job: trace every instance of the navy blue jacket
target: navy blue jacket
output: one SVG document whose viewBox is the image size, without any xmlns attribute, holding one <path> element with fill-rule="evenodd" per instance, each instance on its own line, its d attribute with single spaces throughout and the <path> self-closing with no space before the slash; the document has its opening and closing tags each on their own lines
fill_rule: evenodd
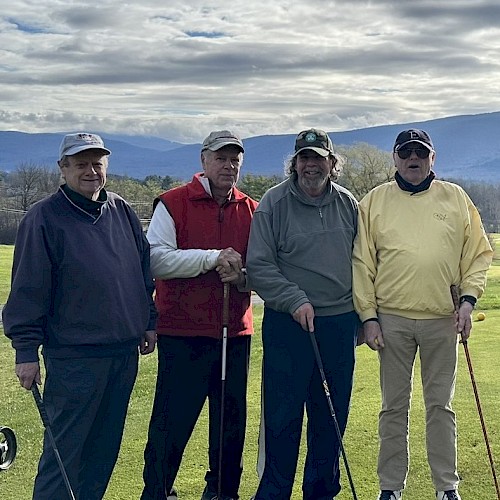
<svg viewBox="0 0 500 500">
<path fill-rule="evenodd" d="M 22 220 L 17 233 L 12 274 L 11 292 L 2 314 L 5 333 L 16 350 L 16 363 L 33 362 L 38 361 L 38 348 L 42 344 L 46 356 L 70 358 L 111 356 L 136 349 L 145 331 L 155 329 L 156 313 L 152 297 L 154 287 L 149 268 L 149 246 L 137 217 L 129 205 L 115 193 L 108 193 L 98 216 L 94 217 L 71 200 L 60 188 L 58 192 L 35 204 Z"/>
</svg>

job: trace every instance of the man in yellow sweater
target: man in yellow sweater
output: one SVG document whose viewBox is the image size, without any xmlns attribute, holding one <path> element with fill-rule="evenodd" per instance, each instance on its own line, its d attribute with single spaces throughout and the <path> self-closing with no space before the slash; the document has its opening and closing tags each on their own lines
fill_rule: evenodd
<svg viewBox="0 0 500 500">
<path fill-rule="evenodd" d="M 378 469 L 380 489 L 379 500 L 401 500 L 407 477 L 409 460 L 408 439 L 408 421 L 413 378 L 413 368 L 417 349 L 420 353 L 421 373 L 426 411 L 426 434 L 427 454 L 437 500 L 459 500 L 458 485 L 456 435 L 456 418 L 451 406 L 455 385 L 457 365 L 458 333 L 466 340 L 471 332 L 471 313 L 476 302 L 483 292 L 493 253 L 476 208 L 463 189 L 452 183 L 436 180 L 432 169 L 436 155 L 431 138 L 424 130 L 410 129 L 401 132 L 396 138 L 393 155 L 396 169 L 395 180 L 374 188 L 359 204 L 359 225 L 353 253 L 353 291 L 355 307 L 364 325 L 367 346 L 379 352 L 382 407 L 379 416 L 379 432 L 380 442 Z M 450 291 L 450 285 L 458 285 L 461 291 L 459 312 L 455 314 Z"/>
</svg>

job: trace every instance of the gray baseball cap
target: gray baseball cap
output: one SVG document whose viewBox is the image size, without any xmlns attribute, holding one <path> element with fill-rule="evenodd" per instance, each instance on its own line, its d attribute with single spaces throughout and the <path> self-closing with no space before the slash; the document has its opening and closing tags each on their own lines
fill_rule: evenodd
<svg viewBox="0 0 500 500">
<path fill-rule="evenodd" d="M 102 138 L 98 135 L 90 133 L 81 132 L 79 133 L 67 134 L 63 139 L 60 146 L 59 159 L 60 161 L 65 156 L 71 156 L 89 149 L 97 149 L 102 151 L 104 155 L 108 155 L 112 153 L 109 149 L 105 148 Z"/>
<path fill-rule="evenodd" d="M 221 131 L 214 131 L 210 133 L 208 137 L 205 138 L 202 145 L 202 151 L 207 150 L 216 151 L 223 147 L 231 145 L 238 146 L 241 150 L 241 152 L 245 152 L 241 138 L 236 134 L 228 130 L 223 130 Z"/>
</svg>

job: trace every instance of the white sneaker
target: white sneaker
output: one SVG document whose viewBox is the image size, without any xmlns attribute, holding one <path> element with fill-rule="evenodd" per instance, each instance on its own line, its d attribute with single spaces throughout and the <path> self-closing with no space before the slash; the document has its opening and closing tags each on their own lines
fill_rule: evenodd
<svg viewBox="0 0 500 500">
<path fill-rule="evenodd" d="M 381 490 L 377 499 L 378 500 L 398 500 L 402 499 L 402 491 L 400 490 L 395 491 L 387 490 Z"/>
<path fill-rule="evenodd" d="M 461 500 L 461 498 L 457 490 L 448 490 L 446 491 L 440 491 L 436 492 L 436 500 Z"/>
</svg>

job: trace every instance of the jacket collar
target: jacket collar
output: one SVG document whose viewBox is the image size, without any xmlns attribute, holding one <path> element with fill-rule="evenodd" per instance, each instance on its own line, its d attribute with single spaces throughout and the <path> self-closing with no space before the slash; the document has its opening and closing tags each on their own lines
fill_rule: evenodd
<svg viewBox="0 0 500 500">
<path fill-rule="evenodd" d="M 205 177 L 203 172 L 199 172 L 194 175 L 192 181 L 187 185 L 189 198 L 192 199 L 213 199 L 210 188 L 209 180 Z M 234 187 L 230 197 L 229 202 L 240 202 L 245 200 L 249 197 L 241 191 Z"/>
</svg>

